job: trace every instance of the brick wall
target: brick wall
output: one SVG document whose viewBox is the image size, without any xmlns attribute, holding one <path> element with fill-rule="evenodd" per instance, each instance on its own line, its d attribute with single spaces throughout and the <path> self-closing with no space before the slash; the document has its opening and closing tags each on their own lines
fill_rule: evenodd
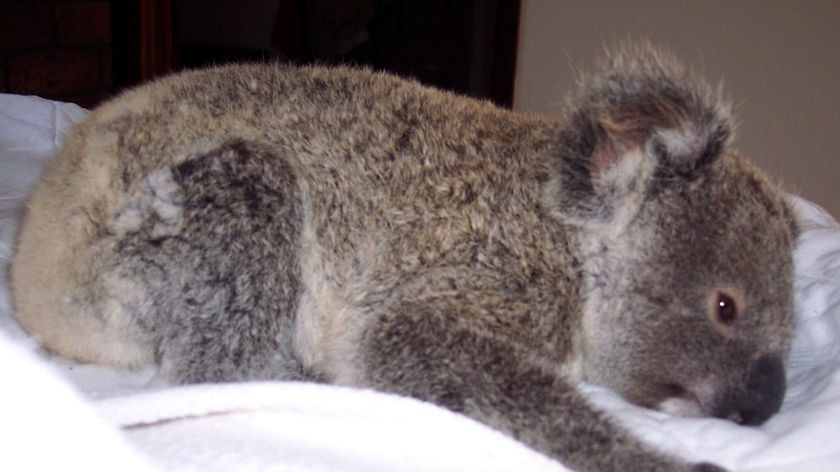
<svg viewBox="0 0 840 472">
<path fill-rule="evenodd" d="M 68 0 L 16 1 L 0 0 L 0 91 L 7 93 L 30 94 L 55 99 L 74 102 L 86 107 L 91 107 L 112 93 L 113 87 L 110 6 L 108 1 L 80 0 Z"/>
</svg>

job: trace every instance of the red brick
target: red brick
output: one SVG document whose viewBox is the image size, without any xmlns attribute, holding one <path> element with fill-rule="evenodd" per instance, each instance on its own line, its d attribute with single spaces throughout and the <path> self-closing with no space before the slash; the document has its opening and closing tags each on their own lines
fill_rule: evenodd
<svg viewBox="0 0 840 472">
<path fill-rule="evenodd" d="M 56 36 L 57 42 L 61 45 L 77 46 L 90 45 L 102 45 L 110 43 L 111 36 L 110 17 L 110 6 L 108 2 L 73 2 L 69 3 L 59 3 L 54 5 Z"/>
<path fill-rule="evenodd" d="M 96 90 L 102 87 L 102 79 L 100 69 L 100 52 L 95 49 L 83 50 L 45 51 L 30 53 L 23 53 L 12 56 L 9 60 L 9 89 L 16 93 L 27 93 L 45 95 L 49 95 Z"/>
<path fill-rule="evenodd" d="M 0 3 L 0 50 L 16 50 L 33 48 L 48 45 L 52 38 L 52 15 L 49 7 L 40 2 L 8 3 Z"/>
</svg>

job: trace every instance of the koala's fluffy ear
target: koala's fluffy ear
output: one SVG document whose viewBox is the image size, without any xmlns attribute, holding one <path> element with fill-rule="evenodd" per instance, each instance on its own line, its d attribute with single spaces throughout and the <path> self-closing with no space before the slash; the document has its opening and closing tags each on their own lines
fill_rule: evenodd
<svg viewBox="0 0 840 472">
<path fill-rule="evenodd" d="M 690 79 L 677 62 L 665 54 L 646 46 L 637 48 L 626 48 L 611 56 L 598 75 L 587 81 L 581 95 L 574 101 L 558 139 L 558 146 L 550 171 L 551 177 L 542 202 L 557 218 L 572 221 L 608 220 L 619 203 L 632 201 L 631 194 L 639 194 L 655 179 L 695 179 L 703 168 L 715 160 L 729 141 L 732 130 L 728 106 L 722 103 L 719 91 L 713 91 L 706 84 Z"/>
</svg>

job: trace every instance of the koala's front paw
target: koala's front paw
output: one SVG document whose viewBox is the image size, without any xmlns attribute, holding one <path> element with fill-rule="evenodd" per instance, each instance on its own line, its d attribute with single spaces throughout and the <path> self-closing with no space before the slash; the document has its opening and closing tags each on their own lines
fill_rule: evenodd
<svg viewBox="0 0 840 472">
<path fill-rule="evenodd" d="M 695 465 L 691 468 L 691 472 L 729 472 L 723 468 L 713 464 L 707 463 L 700 463 Z"/>
</svg>

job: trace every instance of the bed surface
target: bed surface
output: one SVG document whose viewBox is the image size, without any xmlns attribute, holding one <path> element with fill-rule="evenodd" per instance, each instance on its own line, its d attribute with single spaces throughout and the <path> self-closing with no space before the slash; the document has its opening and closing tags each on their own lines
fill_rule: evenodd
<svg viewBox="0 0 840 472">
<path fill-rule="evenodd" d="M 11 256 L 16 224 L 25 196 L 59 146 L 64 133 L 87 113 L 74 105 L 29 97 L 0 94 L 0 365 L 3 386 L 0 390 L 0 470 L 130 470 L 225 471 L 272 470 L 295 471 L 566 471 L 564 467 L 489 428 L 448 411 L 415 400 L 367 391 L 303 383 L 273 382 L 172 387 L 156 378 L 154 369 L 121 371 L 99 366 L 77 364 L 45 354 L 14 324 L 6 280 L 6 265 Z M 630 405 L 608 391 L 590 386 L 580 387 L 595 404 L 614 413 L 622 423 L 658 447 L 689 459 L 713 461 L 736 472 L 840 472 L 840 227 L 827 213 L 807 201 L 791 196 L 804 229 L 796 252 L 796 290 L 797 330 L 788 376 L 788 392 L 781 412 L 759 427 L 742 427 L 722 420 L 677 418 Z"/>
</svg>

